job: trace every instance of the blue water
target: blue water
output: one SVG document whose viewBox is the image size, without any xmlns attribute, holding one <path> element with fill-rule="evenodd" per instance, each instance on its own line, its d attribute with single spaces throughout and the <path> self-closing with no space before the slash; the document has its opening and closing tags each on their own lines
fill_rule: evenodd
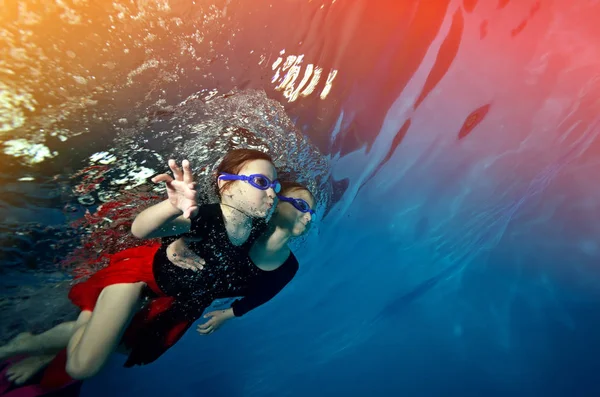
<svg viewBox="0 0 600 397">
<path fill-rule="evenodd" d="M 0 74 L 6 97 L 0 101 L 0 117 L 25 122 L 3 127 L 2 143 L 20 138 L 43 145 L 56 154 L 36 163 L 31 153 L 3 152 L 0 178 L 2 335 L 51 326 L 53 313 L 62 318 L 73 314 L 56 283 L 73 275 L 56 264 L 77 242 L 64 236 L 68 223 L 97 207 L 81 205 L 71 175 L 92 163 L 93 153 L 110 152 L 128 167 L 158 167 L 166 156 L 199 156 L 215 128 L 234 118 L 280 156 L 280 163 L 299 170 L 320 188 L 319 216 L 313 231 L 294 247 L 302 267 L 293 282 L 274 300 L 206 337 L 191 331 L 158 361 L 143 368 L 123 369 L 123 356 L 114 355 L 104 372 L 83 384 L 81 396 L 169 395 L 190 396 L 595 396 L 600 395 L 600 268 L 598 164 L 600 123 L 600 52 L 597 45 L 599 6 L 595 1 L 381 1 L 248 2 L 231 0 L 207 2 L 162 1 L 98 8 L 89 4 L 49 7 L 35 1 L 2 15 L 3 29 L 22 41 L 6 42 L 4 68 L 21 72 Z M 207 112 L 189 96 L 219 98 L 233 89 L 238 93 Z M 313 92 L 306 91 L 316 69 L 321 73 Z M 235 99 L 264 95 L 241 107 Z M 26 109 L 27 94 L 35 98 L 34 110 Z M 115 171 L 111 180 L 127 177 Z"/>
</svg>

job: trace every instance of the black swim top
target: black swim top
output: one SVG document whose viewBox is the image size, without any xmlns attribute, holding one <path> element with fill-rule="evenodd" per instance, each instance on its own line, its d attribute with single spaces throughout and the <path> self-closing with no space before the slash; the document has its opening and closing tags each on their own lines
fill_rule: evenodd
<svg viewBox="0 0 600 397">
<path fill-rule="evenodd" d="M 239 284 L 239 292 L 236 296 L 244 296 L 232 303 L 231 307 L 235 316 L 241 316 L 253 309 L 267 302 L 274 297 L 293 279 L 299 268 L 299 264 L 292 251 L 286 261 L 276 269 L 268 271 L 258 268 L 248 257 L 245 264 L 248 274 L 245 278 L 245 283 Z"/>
<path fill-rule="evenodd" d="M 192 219 L 191 227 L 188 233 L 163 240 L 161 247 L 155 256 L 153 266 L 154 277 L 160 289 L 167 295 L 188 303 L 190 310 L 198 313 L 187 313 L 192 317 L 199 317 L 202 311 L 215 299 L 241 297 L 231 305 L 236 316 L 240 316 L 268 301 L 289 283 L 296 273 L 299 267 L 296 257 L 291 253 L 287 260 L 275 270 L 265 271 L 257 267 L 249 258 L 249 250 L 258 237 L 265 231 L 267 226 L 264 220 L 256 220 L 250 235 L 246 242 L 239 246 L 232 244 L 227 234 L 221 206 L 217 203 L 201 206 L 196 217 Z M 166 251 L 169 244 L 182 236 L 201 238 L 199 242 L 191 242 L 187 245 L 192 251 L 205 260 L 206 264 L 202 270 L 194 271 L 176 266 L 168 260 Z"/>
<path fill-rule="evenodd" d="M 154 361 L 173 345 L 215 299 L 241 297 L 233 302 L 231 306 L 235 316 L 240 316 L 270 300 L 292 280 L 298 270 L 298 261 L 292 252 L 285 262 L 275 270 L 265 271 L 257 267 L 251 260 L 248 253 L 250 248 L 260 234 L 266 230 L 266 223 L 261 220 L 256 222 L 248 239 L 242 246 L 236 246 L 231 243 L 228 237 L 220 204 L 200 206 L 198 215 L 193 219 L 190 232 L 182 235 L 164 239 L 160 249 L 155 256 L 153 264 L 154 277 L 159 287 L 166 295 L 176 298 L 167 310 L 161 312 L 157 315 L 147 317 L 149 306 L 140 313 L 145 318 L 143 327 L 137 332 L 125 367 L 150 363 Z M 205 267 L 197 272 L 179 267 L 168 260 L 166 250 L 169 244 L 179 238 L 185 236 L 202 237 L 201 241 L 187 244 L 191 249 L 206 261 Z"/>
<path fill-rule="evenodd" d="M 159 287 L 166 295 L 178 298 L 188 298 L 199 289 L 206 290 L 208 285 L 213 288 L 226 281 L 221 277 L 223 273 L 232 269 L 238 264 L 246 260 L 250 248 L 254 242 L 266 229 L 266 223 L 262 220 L 254 220 L 249 238 L 240 246 L 233 245 L 228 236 L 220 203 L 200 205 L 197 215 L 191 219 L 190 231 L 187 233 L 162 239 L 162 243 L 153 260 L 153 271 L 155 279 Z M 202 239 L 196 242 L 188 242 L 188 247 L 196 254 L 205 260 L 206 264 L 202 271 L 197 272 L 174 265 L 167 257 L 167 247 L 174 241 L 182 237 L 190 237 Z"/>
</svg>

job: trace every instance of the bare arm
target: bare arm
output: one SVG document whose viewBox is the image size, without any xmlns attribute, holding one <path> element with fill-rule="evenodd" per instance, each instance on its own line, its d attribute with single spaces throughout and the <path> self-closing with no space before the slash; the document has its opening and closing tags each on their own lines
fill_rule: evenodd
<svg viewBox="0 0 600 397">
<path fill-rule="evenodd" d="M 190 219 L 184 218 L 182 211 L 176 208 L 167 200 L 146 209 L 139 214 L 132 223 L 131 230 L 132 234 L 137 237 L 143 239 L 148 239 L 171 236 L 184 233 L 189 232 L 191 223 Z"/>
<path fill-rule="evenodd" d="M 167 174 L 162 174 L 158 175 L 152 179 L 154 183 L 165 182 L 167 191 L 168 199 L 162 202 L 144 210 L 136 217 L 132 225 L 131 230 L 133 235 L 139 238 L 146 239 L 171 236 L 187 232 L 190 230 L 191 223 L 190 219 L 197 214 L 198 210 L 195 187 L 189 162 L 186 160 L 182 161 L 183 171 L 178 167 L 174 160 L 169 160 L 168 164 L 173 174 L 174 178 Z"/>
</svg>

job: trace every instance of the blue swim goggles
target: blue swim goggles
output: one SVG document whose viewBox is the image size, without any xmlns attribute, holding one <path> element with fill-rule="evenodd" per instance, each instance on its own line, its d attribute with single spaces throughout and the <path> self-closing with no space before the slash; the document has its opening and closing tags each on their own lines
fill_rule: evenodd
<svg viewBox="0 0 600 397">
<path fill-rule="evenodd" d="M 278 195 L 279 200 L 290 203 L 298 210 L 304 213 L 309 213 L 314 216 L 315 212 L 315 211 L 311 209 L 309 204 L 304 200 L 299 198 L 293 198 L 280 195 Z"/>
<path fill-rule="evenodd" d="M 219 173 L 219 179 L 224 180 L 238 180 L 245 181 L 254 187 L 261 190 L 268 190 L 269 188 L 273 189 L 275 193 L 279 193 L 281 190 L 281 183 L 277 180 L 271 181 L 267 176 L 260 174 L 244 175 L 240 175 L 225 173 Z"/>
</svg>

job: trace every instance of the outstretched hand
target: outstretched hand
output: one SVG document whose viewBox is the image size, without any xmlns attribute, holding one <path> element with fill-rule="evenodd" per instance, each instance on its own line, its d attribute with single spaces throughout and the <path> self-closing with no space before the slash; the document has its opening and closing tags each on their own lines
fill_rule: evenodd
<svg viewBox="0 0 600 397">
<path fill-rule="evenodd" d="M 166 173 L 155 176 L 152 180 L 155 183 L 166 182 L 167 192 L 169 201 L 174 207 L 182 211 L 184 218 L 190 218 L 196 215 L 198 211 L 197 193 L 195 189 L 196 185 L 194 182 L 189 160 L 183 160 L 182 164 L 183 170 L 179 168 L 174 160 L 170 158 L 168 165 L 173 173 L 173 177 Z"/>
<path fill-rule="evenodd" d="M 210 318 L 206 323 L 202 324 L 197 327 L 197 331 L 201 334 L 206 335 L 210 334 L 219 329 L 221 325 L 229 319 L 234 317 L 233 310 L 231 309 L 221 310 L 210 312 L 204 315 L 204 318 Z"/>
</svg>

